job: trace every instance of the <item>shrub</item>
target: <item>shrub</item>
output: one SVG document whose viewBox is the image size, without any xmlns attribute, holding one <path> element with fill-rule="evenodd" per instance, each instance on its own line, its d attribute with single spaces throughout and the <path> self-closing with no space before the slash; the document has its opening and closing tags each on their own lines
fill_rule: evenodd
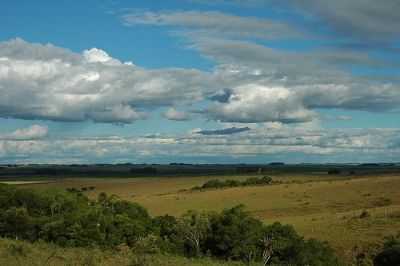
<svg viewBox="0 0 400 266">
<path fill-rule="evenodd" d="M 374 266 L 389 266 L 400 265 L 400 245 L 396 246 L 392 247 L 386 248 L 375 257 L 374 262 Z"/>
<path fill-rule="evenodd" d="M 113 246 L 123 243 L 131 245 L 139 238 L 147 235 L 151 230 L 151 218 L 145 209 L 137 204 L 124 201 L 102 194 L 99 201 L 90 201 L 86 196 L 73 192 L 52 191 L 38 192 L 27 190 L 19 190 L 11 186 L 7 187 L 0 186 L 0 236 L 22 239 L 33 241 L 40 239 L 65 246 Z"/>
<path fill-rule="evenodd" d="M 227 188 L 232 187 L 246 186 L 259 185 L 268 185 L 272 183 L 273 182 L 272 178 L 268 176 L 265 176 L 261 178 L 255 177 L 249 178 L 244 181 L 230 180 L 230 179 L 223 181 L 216 179 L 209 180 L 200 187 L 198 186 L 193 187 L 192 190 L 211 189 Z"/>
<path fill-rule="evenodd" d="M 363 211 L 362 212 L 359 217 L 361 219 L 367 218 L 371 216 L 369 212 L 365 210 Z"/>
<path fill-rule="evenodd" d="M 225 186 L 224 182 L 217 179 L 213 179 L 211 180 L 210 180 L 203 184 L 202 189 L 215 188 L 221 188 Z"/>
<path fill-rule="evenodd" d="M 259 256 L 260 250 L 258 246 L 259 242 L 262 237 L 262 230 L 263 226 L 260 221 L 252 217 L 246 212 L 244 210 L 243 206 L 238 206 L 224 211 L 219 215 L 213 215 L 210 220 L 210 229 L 208 237 L 206 241 L 206 249 L 210 250 L 211 254 L 217 257 L 228 259 L 237 259 L 250 262 L 260 257 Z"/>
<path fill-rule="evenodd" d="M 374 261 L 374 266 L 387 266 L 400 265 L 400 234 L 396 235 L 398 236 L 392 236 L 385 239 L 382 251 L 374 258 L 373 263 Z"/>
</svg>

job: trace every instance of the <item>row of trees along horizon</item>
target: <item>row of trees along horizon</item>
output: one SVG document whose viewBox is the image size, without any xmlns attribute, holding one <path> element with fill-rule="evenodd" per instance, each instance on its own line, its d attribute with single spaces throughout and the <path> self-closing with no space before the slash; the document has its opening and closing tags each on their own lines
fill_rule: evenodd
<svg viewBox="0 0 400 266">
<path fill-rule="evenodd" d="M 97 200 L 91 200 L 78 191 L 62 191 L 58 190 L 38 191 L 18 188 L 8 185 L 0 185 L 0 236 L 34 242 L 40 240 L 53 243 L 65 247 L 96 247 L 111 249 L 124 245 L 128 246 L 135 252 L 150 254 L 157 252 L 192 257 L 208 256 L 217 259 L 242 261 L 248 264 L 258 262 L 264 265 L 340 265 L 340 261 L 328 243 L 312 239 L 306 240 L 297 234 L 292 226 L 278 223 L 266 224 L 251 216 L 241 205 L 219 212 L 209 212 L 189 211 L 180 217 L 168 216 L 151 217 L 145 208 L 135 203 L 122 200 L 115 196 L 109 196 L 104 193 L 100 193 Z M 383 264 L 375 265 L 394 265 L 385 263 L 387 258 L 400 251 L 400 240 L 393 238 L 391 244 L 378 257 Z"/>
</svg>

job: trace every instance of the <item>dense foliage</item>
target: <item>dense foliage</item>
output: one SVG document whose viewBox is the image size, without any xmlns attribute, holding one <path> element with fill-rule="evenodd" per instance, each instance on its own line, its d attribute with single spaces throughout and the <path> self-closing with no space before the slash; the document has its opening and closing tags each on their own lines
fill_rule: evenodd
<svg viewBox="0 0 400 266">
<path fill-rule="evenodd" d="M 152 221 L 146 210 L 137 204 L 119 200 L 114 197 L 109 197 L 102 192 L 97 201 L 91 201 L 80 193 L 75 193 L 59 191 L 48 191 L 41 193 L 29 190 L 18 189 L 8 186 L 0 186 L 0 235 L 4 237 L 11 237 L 17 239 L 25 239 L 33 241 L 39 239 L 55 243 L 64 246 L 88 246 L 92 245 L 107 246 L 114 246 L 122 243 L 133 244 L 135 240 L 145 236 L 151 232 Z"/>
<path fill-rule="evenodd" d="M 387 266 L 400 265 L 400 234 L 399 234 L 395 237 L 396 236 L 389 237 L 385 240 L 384 244 L 383 249 L 374 259 L 374 265 L 377 266 Z"/>
<path fill-rule="evenodd" d="M 115 197 L 101 193 L 96 201 L 90 200 L 80 192 L 72 191 L 51 191 L 41 192 L 0 185 L 0 236 L 33 241 L 42 240 L 64 246 L 89 246 L 107 248 L 114 248 L 123 245 L 131 246 L 137 252 L 149 253 L 154 252 L 161 252 L 191 257 L 210 256 L 221 259 L 232 260 L 240 260 L 250 263 L 254 261 L 261 261 L 266 264 L 293 265 L 338 265 L 337 259 L 332 250 L 327 244 L 314 240 L 305 240 L 297 234 L 291 226 L 275 223 L 271 225 L 266 225 L 250 215 L 240 206 L 225 210 L 220 213 L 210 213 L 191 211 L 178 218 L 171 216 L 163 216 L 151 218 L 145 209 L 137 204 L 121 200 Z"/>
<path fill-rule="evenodd" d="M 274 182 L 271 177 L 267 176 L 266 176 L 258 178 L 259 177 L 252 177 L 245 180 L 244 181 L 234 180 L 229 179 L 225 180 L 213 179 L 208 181 L 201 186 L 197 186 L 192 188 L 192 190 L 214 189 L 233 187 L 247 186 L 264 185 L 269 185 L 273 183 Z"/>
</svg>

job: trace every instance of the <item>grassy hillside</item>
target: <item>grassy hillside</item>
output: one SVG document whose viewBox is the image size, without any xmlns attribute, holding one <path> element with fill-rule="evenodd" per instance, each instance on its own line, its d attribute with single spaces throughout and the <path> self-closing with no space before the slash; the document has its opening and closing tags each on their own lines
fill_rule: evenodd
<svg viewBox="0 0 400 266">
<path fill-rule="evenodd" d="M 243 203 L 251 213 L 268 224 L 277 221 L 293 225 L 299 233 L 308 238 L 314 238 L 327 241 L 333 246 L 340 256 L 351 262 L 357 254 L 363 250 L 370 250 L 381 244 L 383 237 L 397 232 L 400 226 L 400 175 L 364 175 L 360 176 L 308 174 L 304 173 L 290 174 L 272 175 L 273 179 L 284 183 L 279 185 L 230 188 L 202 191 L 186 191 L 195 186 L 199 186 L 216 177 L 185 177 L 121 179 L 66 179 L 51 183 L 43 184 L 32 184 L 23 186 L 39 189 L 53 187 L 65 189 L 71 187 L 78 188 L 94 186 L 94 190 L 83 192 L 93 199 L 101 192 L 118 195 L 120 198 L 137 202 L 147 208 L 152 215 L 179 215 L 190 209 L 219 211 Z M 217 178 L 244 180 L 247 176 L 225 176 Z M 369 214 L 364 217 L 360 217 L 365 210 Z"/>
<path fill-rule="evenodd" d="M 169 255 L 155 254 L 145 256 L 136 254 L 132 251 L 125 247 L 122 247 L 117 250 L 105 250 L 82 248 L 62 248 L 54 245 L 48 244 L 42 242 L 33 244 L 26 242 L 0 238 L 0 265 L 5 266 L 44 266 L 48 265 L 55 266 L 63 266 L 67 265 L 72 266 L 154 266 L 185 266 L 189 265 L 198 266 L 240 266 L 244 264 L 236 262 L 220 262 L 206 258 L 202 259 L 188 259 L 181 257 L 177 257 Z"/>
<path fill-rule="evenodd" d="M 241 205 L 225 209 L 220 212 L 202 212 L 192 210 L 180 216 L 163 216 L 151 217 L 145 208 L 136 203 L 118 199 L 101 192 L 96 200 L 92 200 L 76 189 L 43 191 L 24 189 L 2 184 L 0 188 L 0 236 L 12 239 L 18 239 L 36 242 L 43 241 L 67 248 L 82 248 L 79 252 L 96 247 L 105 251 L 97 257 L 95 248 L 81 258 L 91 263 L 100 264 L 102 257 L 116 250 L 127 253 L 122 257 L 129 259 L 131 265 L 169 265 L 162 262 L 176 256 L 191 258 L 209 258 L 221 260 L 247 262 L 248 266 L 254 263 L 269 263 L 273 265 L 288 265 L 337 266 L 340 260 L 328 243 L 312 239 L 306 240 L 291 226 L 278 223 L 266 224 L 252 215 Z M 6 248 L 15 258 L 7 258 L 6 263 L 13 262 L 18 263 L 27 256 L 29 249 L 17 244 L 11 244 Z M 48 264 L 48 260 L 67 260 L 55 250 L 42 263 Z M 86 262 L 79 261 L 78 265 L 86 265 Z M 174 265 L 179 265 L 179 258 L 177 262 L 170 262 Z M 80 260 L 80 256 L 71 260 Z M 43 259 L 47 256 L 39 256 Z"/>
</svg>

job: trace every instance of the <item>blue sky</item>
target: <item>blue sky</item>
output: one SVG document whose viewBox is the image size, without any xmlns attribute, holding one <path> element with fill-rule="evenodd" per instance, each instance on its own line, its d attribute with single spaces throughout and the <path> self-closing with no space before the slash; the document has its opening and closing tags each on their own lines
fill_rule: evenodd
<svg viewBox="0 0 400 266">
<path fill-rule="evenodd" d="M 227 163 L 236 162 L 257 163 L 270 161 L 303 162 L 398 161 L 399 149 L 399 117 L 400 91 L 399 82 L 400 16 L 395 12 L 399 5 L 395 0 L 378 3 L 372 0 L 332 1 L 305 0 L 301 1 L 248 0 L 108 1 L 3 1 L 0 15 L 0 163 L 159 162 Z"/>
</svg>

